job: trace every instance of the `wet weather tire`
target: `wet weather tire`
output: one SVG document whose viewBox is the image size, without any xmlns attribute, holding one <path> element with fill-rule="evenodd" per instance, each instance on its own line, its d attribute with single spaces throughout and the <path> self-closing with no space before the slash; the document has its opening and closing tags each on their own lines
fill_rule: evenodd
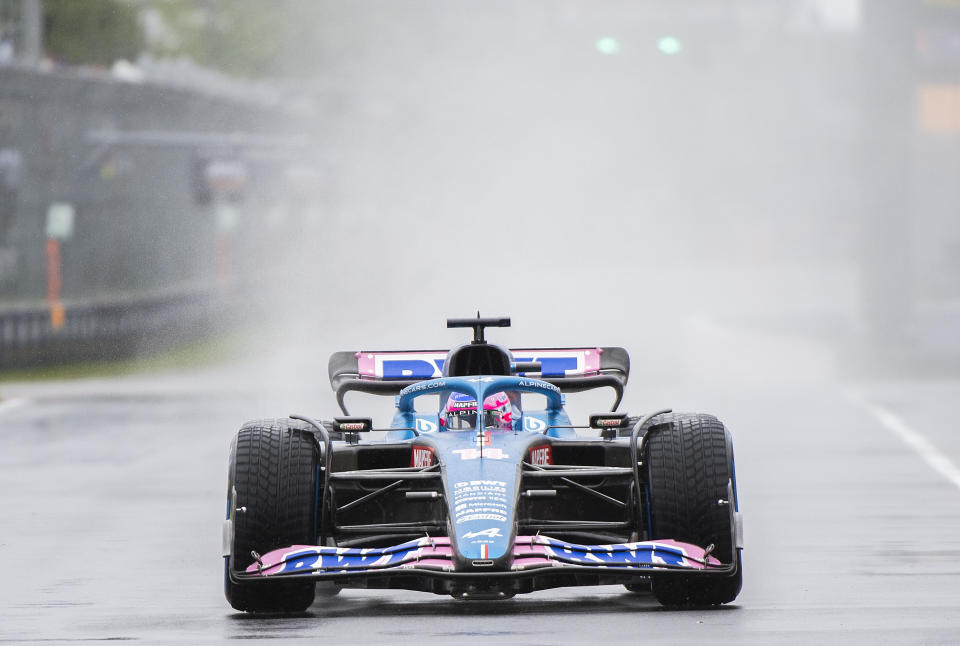
<svg viewBox="0 0 960 646">
<path fill-rule="evenodd" d="M 652 594 L 662 604 L 669 607 L 690 607 L 723 604 L 734 600 L 741 589 L 742 573 L 740 550 L 735 548 L 733 509 L 735 502 L 734 457 L 731 437 L 721 422 L 710 415 L 671 415 L 654 424 L 646 434 L 646 460 L 648 473 L 651 539 L 671 539 L 704 547 L 714 545 L 712 555 L 725 564 L 736 562 L 736 572 L 728 576 L 668 574 L 653 577 Z"/>
<path fill-rule="evenodd" d="M 228 482 L 228 516 L 233 509 L 233 536 L 231 550 L 234 572 L 242 572 L 254 561 L 251 550 L 263 555 L 277 548 L 298 544 L 315 544 L 317 539 L 317 498 L 320 457 L 320 449 L 311 432 L 295 420 L 263 420 L 243 425 L 231 446 Z M 315 584 L 311 581 L 237 583 L 231 580 L 228 571 L 225 580 L 225 596 L 234 609 L 252 612 L 302 612 L 314 602 Z"/>
</svg>

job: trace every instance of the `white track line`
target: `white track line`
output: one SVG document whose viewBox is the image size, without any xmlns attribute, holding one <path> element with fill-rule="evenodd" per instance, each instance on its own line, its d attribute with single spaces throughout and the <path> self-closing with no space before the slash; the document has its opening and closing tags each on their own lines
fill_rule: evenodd
<svg viewBox="0 0 960 646">
<path fill-rule="evenodd" d="M 849 392 L 848 399 L 868 412 L 886 428 L 899 438 L 912 449 L 932 468 L 951 482 L 956 487 L 960 488 L 960 469 L 943 453 L 924 436 L 909 426 L 895 414 L 865 399 L 861 394 L 854 392 Z"/>
<path fill-rule="evenodd" d="M 15 398 L 9 399 L 0 400 L 0 415 L 20 406 L 26 403 L 26 400 L 21 398 Z"/>
</svg>

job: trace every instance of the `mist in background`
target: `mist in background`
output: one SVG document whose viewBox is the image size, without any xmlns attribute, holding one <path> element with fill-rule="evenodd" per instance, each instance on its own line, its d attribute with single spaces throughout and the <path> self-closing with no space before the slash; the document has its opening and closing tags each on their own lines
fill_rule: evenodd
<svg viewBox="0 0 960 646">
<path fill-rule="evenodd" d="M 131 92 L 168 92 L 173 107 L 77 119 L 76 154 L 104 180 L 103 158 L 128 174 L 122 199 L 75 178 L 32 193 L 35 213 L 67 186 L 83 186 L 101 219 L 73 242 L 63 288 L 78 298 L 213 283 L 237 305 L 224 326 L 256 323 L 264 333 L 246 349 L 253 355 L 306 356 L 321 369 L 333 349 L 435 348 L 462 342 L 462 335 L 442 328 L 447 316 L 510 315 L 515 326 L 490 336 L 506 345 L 622 344 L 652 374 L 703 345 L 724 346 L 722 329 L 748 340 L 719 359 L 759 374 L 785 366 L 764 353 L 764 334 L 796 338 L 797 356 L 779 358 L 789 363 L 809 357 L 806 342 L 828 343 L 843 363 L 873 365 L 876 360 L 955 368 L 960 354 L 960 98 L 960 10 L 951 2 L 766 1 L 594 2 L 559 0 L 521 2 L 141 2 L 124 3 L 145 28 L 140 57 L 111 68 L 109 83 L 126 83 Z M 38 217 L 16 213 L 8 229 L 7 248 L 18 247 L 17 265 L 4 289 L 21 301 L 43 298 L 45 260 Z M 44 74 L 70 74 L 69 53 L 60 53 Z M 15 141 L 18 121 L 9 117 L 0 132 Z M 21 143 L 28 172 L 31 141 Z"/>
<path fill-rule="evenodd" d="M 536 340 L 569 344 L 572 335 L 605 335 L 605 327 L 642 339 L 653 325 L 675 326 L 687 317 L 718 318 L 846 339 L 907 343 L 928 333 L 925 311 L 954 302 L 959 291 L 957 193 L 948 169 L 957 170 L 958 149 L 949 106 L 930 105 L 929 90 L 958 80 L 955 46 L 940 32 L 951 24 L 928 3 L 704 2 L 658 3 L 505 2 L 501 3 L 322 3 L 298 15 L 293 60 L 316 68 L 318 114 L 305 131 L 316 143 L 316 163 L 325 173 L 305 202 L 314 205 L 317 227 L 303 240 L 317 245 L 315 259 L 298 259 L 299 291 L 327 312 L 345 305 L 379 329 L 423 330 L 422 345 L 437 331 L 428 323 L 473 312 L 511 314 Z"/>
</svg>

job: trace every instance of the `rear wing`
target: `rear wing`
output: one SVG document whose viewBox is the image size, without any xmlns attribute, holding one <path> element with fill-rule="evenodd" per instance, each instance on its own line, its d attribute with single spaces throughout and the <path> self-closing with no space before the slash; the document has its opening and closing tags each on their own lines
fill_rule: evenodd
<svg viewBox="0 0 960 646">
<path fill-rule="evenodd" d="M 629 374 L 630 362 L 628 352 L 621 347 L 531 348 L 510 350 L 513 357 L 513 374 L 541 379 L 557 386 L 564 392 L 574 393 L 599 388 L 610 387 L 617 393 L 612 410 L 616 410 L 620 403 Z M 328 366 L 330 382 L 342 411 L 348 415 L 343 396 L 352 391 L 385 395 L 396 395 L 404 388 L 416 382 L 443 376 L 443 366 L 448 354 L 447 350 L 424 350 L 420 351 L 343 351 L 332 354 Z M 525 363 L 540 363 L 540 372 L 522 372 Z"/>
</svg>

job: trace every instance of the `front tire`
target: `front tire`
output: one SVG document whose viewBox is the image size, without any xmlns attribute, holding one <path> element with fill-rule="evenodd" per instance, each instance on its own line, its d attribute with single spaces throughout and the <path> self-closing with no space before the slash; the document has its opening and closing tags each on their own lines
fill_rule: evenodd
<svg viewBox="0 0 960 646">
<path fill-rule="evenodd" d="M 303 425 L 292 420 L 265 420 L 245 424 L 232 443 L 228 481 L 228 518 L 233 511 L 233 538 L 231 548 L 234 572 L 242 572 L 253 563 L 252 550 L 262 555 L 274 549 L 297 544 L 308 545 L 316 544 L 319 512 L 317 494 L 320 475 L 319 468 L 320 450 L 312 433 Z M 234 609 L 252 612 L 302 612 L 314 602 L 315 582 L 304 581 L 236 583 L 230 579 L 228 570 L 225 577 L 225 596 Z M 230 558 L 226 558 L 226 567 L 230 568 Z"/>
<path fill-rule="evenodd" d="M 704 547 L 715 545 L 712 555 L 725 564 L 736 563 L 736 572 L 725 577 L 702 574 L 663 574 L 652 578 L 652 593 L 660 603 L 669 607 L 686 607 L 716 605 L 734 601 L 742 587 L 742 570 L 740 550 L 735 545 L 734 511 L 736 503 L 733 447 L 729 433 L 718 419 L 709 415 L 674 415 L 654 424 L 647 433 L 646 450 L 649 490 L 651 539 L 671 539 Z"/>
</svg>

